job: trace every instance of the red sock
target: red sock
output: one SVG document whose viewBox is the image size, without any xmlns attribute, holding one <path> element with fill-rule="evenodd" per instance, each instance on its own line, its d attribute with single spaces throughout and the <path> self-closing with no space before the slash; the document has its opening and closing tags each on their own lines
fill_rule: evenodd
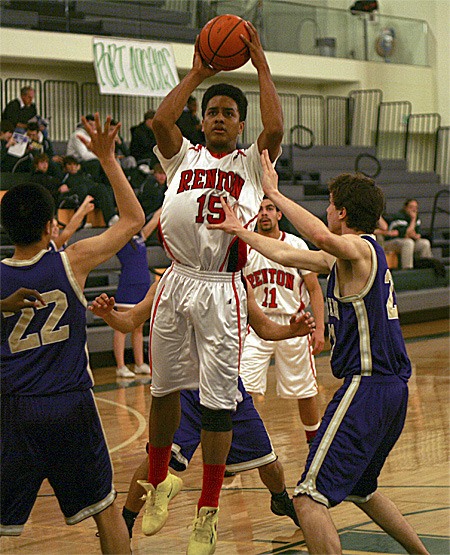
<svg viewBox="0 0 450 555">
<path fill-rule="evenodd" d="M 220 493 L 224 478 L 225 469 L 225 465 L 215 465 L 203 464 L 203 483 L 201 496 L 198 502 L 198 509 L 205 506 L 210 507 L 218 507 Z"/>
<path fill-rule="evenodd" d="M 150 444 L 148 450 L 149 462 L 149 467 L 148 482 L 152 484 L 155 487 L 166 479 L 168 472 L 168 468 L 171 456 L 171 444 L 163 447 L 156 447 Z"/>
<path fill-rule="evenodd" d="M 309 444 L 311 443 L 317 434 L 318 430 L 320 426 L 320 421 L 316 424 L 311 426 L 302 425 L 304 426 L 307 442 Z"/>
</svg>

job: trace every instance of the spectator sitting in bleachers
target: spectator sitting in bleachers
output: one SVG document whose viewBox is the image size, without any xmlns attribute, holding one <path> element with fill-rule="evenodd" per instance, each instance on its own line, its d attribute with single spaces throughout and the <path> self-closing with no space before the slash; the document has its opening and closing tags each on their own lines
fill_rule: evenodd
<svg viewBox="0 0 450 555">
<path fill-rule="evenodd" d="M 415 259 L 432 259 L 432 254 L 430 241 L 426 238 L 422 237 L 421 222 L 418 211 L 419 206 L 417 199 L 409 199 L 404 202 L 403 208 L 398 213 L 393 216 L 389 225 L 389 231 L 397 231 L 397 236 L 388 236 L 385 241 L 384 248 L 386 252 L 395 252 L 399 255 L 402 269 L 406 269 L 413 268 Z"/>
<path fill-rule="evenodd" d="M 167 177 L 161 165 L 158 162 L 154 167 L 153 174 L 148 176 L 148 177 L 142 184 L 139 190 L 135 190 L 139 201 L 144 211 L 147 220 L 152 217 L 155 212 L 162 206 L 164 200 L 164 196 L 167 189 Z"/>
<path fill-rule="evenodd" d="M 0 166 L 0 170 L 3 172 L 11 172 L 18 160 L 18 158 L 8 154 L 8 148 L 16 143 L 13 137 L 14 125 L 10 121 L 6 120 L 2 120 L 0 124 L 1 157 Z"/>
<path fill-rule="evenodd" d="M 149 168 L 153 168 L 154 164 L 158 161 L 153 149 L 156 144 L 156 140 L 152 128 L 152 124 L 155 113 L 155 110 L 148 110 L 144 115 L 144 121 L 137 125 L 131 128 L 131 134 L 130 153 L 136 160 L 138 164 L 144 161 L 148 161 Z"/>
<path fill-rule="evenodd" d="M 202 129 L 202 125 L 201 121 L 197 115 L 198 108 L 198 104 L 197 100 L 194 96 L 190 96 L 184 109 L 182 114 L 176 123 L 180 129 L 183 136 L 187 138 L 192 144 L 205 144 L 205 137 Z"/>
<path fill-rule="evenodd" d="M 16 131 L 24 134 L 26 131 L 28 121 L 37 115 L 37 110 L 34 102 L 35 92 L 34 88 L 30 86 L 26 86 L 21 88 L 19 97 L 9 102 L 6 106 L 2 114 L 2 120 L 7 120 L 12 123 Z"/>
<path fill-rule="evenodd" d="M 33 158 L 38 155 L 45 153 L 49 159 L 49 165 L 48 174 L 57 178 L 62 178 L 63 173 L 62 170 L 62 157 L 55 154 L 50 139 L 46 138 L 40 129 L 39 125 L 36 121 L 27 123 L 27 129 L 26 134 L 29 140 L 27 147 L 26 155 L 30 154 Z M 25 171 L 26 164 L 23 164 L 20 171 Z M 30 168 L 32 161 L 30 158 Z"/>
<path fill-rule="evenodd" d="M 32 181 L 38 183 L 48 189 L 51 194 L 56 204 L 59 197 L 59 189 L 61 185 L 61 180 L 49 174 L 49 157 L 44 153 L 35 156 L 32 160 Z"/>
<path fill-rule="evenodd" d="M 83 202 L 87 195 L 91 195 L 94 200 L 94 205 L 102 211 L 103 217 L 107 225 L 110 226 L 117 221 L 117 216 L 113 193 L 110 187 L 102 183 L 96 183 L 89 174 L 82 172 L 80 163 L 73 156 L 67 156 L 63 159 L 64 173 L 59 191 L 60 194 L 57 200 L 57 206 L 75 209 Z"/>
<path fill-rule="evenodd" d="M 130 170 L 137 167 L 136 159 L 130 154 L 130 150 L 128 146 L 122 136 L 118 133 L 115 138 L 115 154 L 117 159 L 121 165 L 124 170 Z M 117 120 L 111 120 L 111 125 L 117 125 Z"/>
<path fill-rule="evenodd" d="M 84 171 L 88 173 L 97 181 L 105 181 L 104 174 L 97 156 L 93 152 L 89 150 L 80 138 L 80 135 L 89 141 L 89 136 L 82 123 L 79 123 L 75 131 L 71 135 L 67 144 L 67 156 L 72 156 L 80 163 Z M 94 129 L 95 127 L 95 120 L 92 114 L 85 115 L 85 117 L 89 125 Z"/>
</svg>

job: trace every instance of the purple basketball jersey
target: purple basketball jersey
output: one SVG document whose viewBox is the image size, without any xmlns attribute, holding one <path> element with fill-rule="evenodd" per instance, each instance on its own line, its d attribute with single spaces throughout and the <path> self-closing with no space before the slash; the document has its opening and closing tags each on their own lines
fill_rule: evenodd
<svg viewBox="0 0 450 555">
<path fill-rule="evenodd" d="M 371 235 L 364 235 L 363 239 L 370 243 L 372 254 L 372 269 L 367 284 L 359 294 L 345 297 L 341 296 L 335 264 L 328 278 L 327 295 L 327 304 L 329 316 L 329 327 L 332 350 L 331 365 L 334 376 L 340 378 L 356 375 L 368 376 L 377 374 L 396 375 L 406 382 L 411 374 L 411 365 L 406 350 L 399 322 L 394 286 L 391 273 L 387 265 L 383 249 Z"/>
<path fill-rule="evenodd" d="M 1 389 L 3 395 L 48 395 L 90 389 L 93 384 L 89 367 L 86 343 L 86 301 L 81 290 L 73 276 L 69 261 L 64 252 L 52 252 L 43 250 L 30 260 L 5 259 L 1 263 L 1 288 L 3 297 L 7 297 L 20 287 L 25 287 L 39 290 L 47 304 L 43 307 L 23 309 L 16 313 L 2 313 L 2 333 L 0 354 L 2 362 Z"/>
</svg>

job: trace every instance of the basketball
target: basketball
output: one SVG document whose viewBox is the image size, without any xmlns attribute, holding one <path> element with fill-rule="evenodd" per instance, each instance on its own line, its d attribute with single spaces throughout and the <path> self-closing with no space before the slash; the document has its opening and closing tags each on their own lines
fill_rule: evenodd
<svg viewBox="0 0 450 555">
<path fill-rule="evenodd" d="M 243 19 L 234 15 L 227 14 L 220 15 L 209 21 L 201 30 L 198 41 L 200 55 L 204 61 L 214 69 L 228 71 L 236 69 L 242 66 L 249 60 L 250 56 L 249 50 L 240 37 L 241 34 L 250 40 L 250 36 Z"/>
</svg>

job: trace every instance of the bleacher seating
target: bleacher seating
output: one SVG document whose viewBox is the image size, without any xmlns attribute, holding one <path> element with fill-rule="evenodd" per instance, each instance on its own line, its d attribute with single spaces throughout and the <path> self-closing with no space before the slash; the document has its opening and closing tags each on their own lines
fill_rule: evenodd
<svg viewBox="0 0 450 555">
<path fill-rule="evenodd" d="M 141 0 L 137 2 L 102 1 L 84 0 L 72 0 L 67 3 L 55 0 L 38 1 L 34 0 L 5 0 L 0 6 L 0 17 L 3 26 L 58 32 L 67 32 L 108 36 L 134 37 L 145 39 L 184 42 L 194 43 L 199 30 L 191 25 L 191 12 L 188 10 L 164 9 L 164 0 Z"/>
<path fill-rule="evenodd" d="M 339 146 L 314 146 L 306 151 L 295 147 L 291 152 L 289 145 L 285 145 L 277 166 L 280 176 L 280 190 L 287 196 L 320 217 L 324 218 L 328 196 L 326 184 L 330 179 L 343 172 L 355 172 L 357 157 L 363 154 L 370 155 L 360 159 L 358 169 L 370 175 L 375 174 L 378 167 L 374 160 L 376 153 L 375 147 Z M 432 236 L 433 255 L 445 264 L 449 264 L 450 237 L 449 214 L 448 210 L 437 211 L 434 220 L 434 229 L 430 230 L 433 214 L 434 197 L 444 189 L 449 189 L 449 185 L 441 184 L 438 175 L 433 172 L 413 172 L 407 170 L 406 160 L 379 159 L 380 171 L 375 180 L 385 193 L 387 214 L 393 214 L 399 211 L 407 198 L 416 198 L 419 203 L 422 226 L 425 234 Z M 289 227 L 288 231 L 296 231 Z M 292 160 L 289 158 L 292 151 Z"/>
</svg>

